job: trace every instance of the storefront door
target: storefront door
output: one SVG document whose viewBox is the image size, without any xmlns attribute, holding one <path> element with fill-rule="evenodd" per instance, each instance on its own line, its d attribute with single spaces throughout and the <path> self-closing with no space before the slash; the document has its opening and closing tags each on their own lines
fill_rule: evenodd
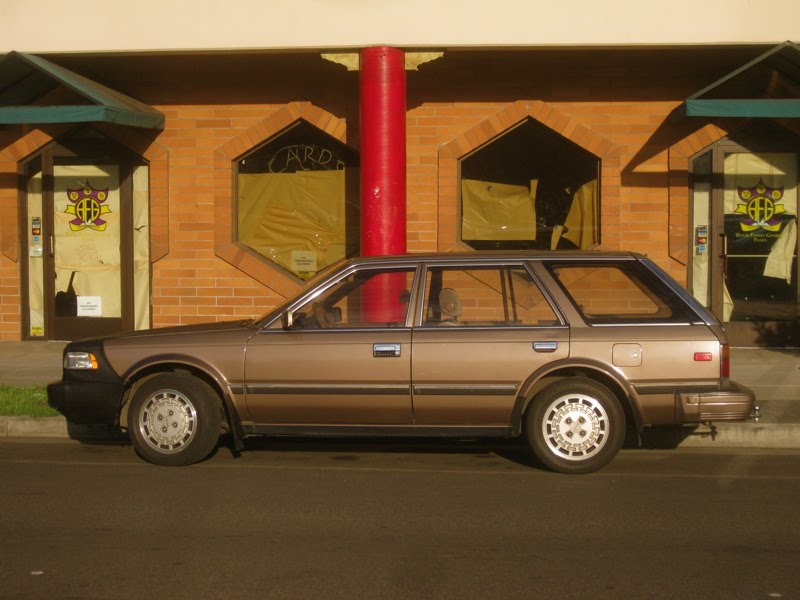
<svg viewBox="0 0 800 600">
<path fill-rule="evenodd" d="M 133 183 L 136 166 L 132 161 L 108 153 L 74 152 L 74 145 L 68 150 L 60 145 L 51 148 L 26 166 L 26 239 L 27 334 L 28 338 L 71 340 L 107 335 L 133 329 L 138 325 L 134 308 L 134 285 L 135 281 Z M 149 266 L 145 257 L 142 265 L 145 270 Z"/>
<path fill-rule="evenodd" d="M 53 169 L 53 201 L 51 205 L 52 243 L 49 268 L 53 284 L 50 291 L 53 310 L 53 330 L 57 339 L 76 339 L 122 331 L 130 313 L 127 290 L 128 282 L 121 266 L 130 262 L 121 233 L 129 229 L 129 211 L 124 211 L 120 200 L 121 166 L 117 164 L 97 164 L 55 159 Z"/>
<path fill-rule="evenodd" d="M 797 235 L 798 153 L 789 151 L 754 151 L 731 142 L 726 142 L 695 158 L 693 166 L 693 226 L 692 287 L 694 295 L 721 319 L 734 345 L 780 346 L 800 346 L 800 327 L 798 323 L 798 240 Z"/>
</svg>

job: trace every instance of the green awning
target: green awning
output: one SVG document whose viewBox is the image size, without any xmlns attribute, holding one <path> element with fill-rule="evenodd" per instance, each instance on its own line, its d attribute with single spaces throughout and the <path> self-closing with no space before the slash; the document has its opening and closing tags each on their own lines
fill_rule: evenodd
<svg viewBox="0 0 800 600">
<path fill-rule="evenodd" d="M 800 46 L 788 41 L 775 47 L 687 98 L 682 107 L 682 116 L 693 117 L 796 118 L 800 118 L 800 98 L 797 91 L 800 87 Z"/>
<path fill-rule="evenodd" d="M 164 129 L 164 115 L 154 108 L 35 55 L 11 52 L 0 61 L 0 124 L 31 124 L 105 122 L 141 128 Z M 70 89 L 86 100 L 87 104 L 53 105 L 31 104 L 59 85 Z"/>
<path fill-rule="evenodd" d="M 721 100 L 687 99 L 685 103 L 685 116 L 724 117 L 778 118 L 800 118 L 800 99 L 795 100 L 775 99 L 751 99 Z"/>
</svg>

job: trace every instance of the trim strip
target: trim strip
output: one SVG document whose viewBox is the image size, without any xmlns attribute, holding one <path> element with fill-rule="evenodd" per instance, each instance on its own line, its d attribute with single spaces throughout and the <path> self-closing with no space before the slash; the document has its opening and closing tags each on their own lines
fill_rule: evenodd
<svg viewBox="0 0 800 600">
<path fill-rule="evenodd" d="M 318 395 L 411 395 L 410 385 L 397 384 L 353 385 L 319 384 L 305 384 L 301 385 L 291 384 L 246 384 L 245 389 L 247 394 L 295 394 Z"/>
<path fill-rule="evenodd" d="M 441 396 L 499 396 L 516 395 L 517 389 L 517 385 L 429 385 L 421 384 L 413 386 L 413 391 L 415 395 Z"/>
<path fill-rule="evenodd" d="M 455 426 L 451 427 L 402 425 L 393 426 L 379 425 L 354 426 L 350 425 L 302 425 L 248 425 L 244 427 L 246 434 L 251 435 L 317 436 L 322 437 L 441 437 L 452 438 L 495 437 L 504 438 L 515 437 L 508 426 L 483 427 L 473 427 Z"/>
<path fill-rule="evenodd" d="M 670 385 L 660 384 L 654 385 L 634 385 L 634 388 L 638 395 L 663 394 L 700 394 L 719 391 L 719 386 L 715 385 L 681 384 L 674 384 Z"/>
</svg>

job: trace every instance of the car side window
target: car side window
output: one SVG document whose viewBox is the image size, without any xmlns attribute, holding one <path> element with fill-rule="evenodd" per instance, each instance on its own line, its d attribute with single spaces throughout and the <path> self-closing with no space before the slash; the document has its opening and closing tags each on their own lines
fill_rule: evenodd
<svg viewBox="0 0 800 600">
<path fill-rule="evenodd" d="M 477 267 L 430 267 L 427 272 L 425 285 L 422 327 L 501 327 L 554 325 L 559 323 L 558 317 L 529 273 L 521 266 L 495 266 Z"/>
<path fill-rule="evenodd" d="M 415 272 L 415 268 L 403 268 L 399 269 L 361 269 L 342 279 L 294 311 L 293 315 L 294 329 L 310 330 L 317 329 L 370 328 L 395 327 L 405 326 L 411 290 Z"/>
<path fill-rule="evenodd" d="M 659 292 L 657 282 L 649 281 L 645 272 L 634 263 L 620 265 L 602 264 L 555 264 L 550 266 L 550 270 L 570 297 L 573 303 L 587 322 L 600 324 L 626 322 L 634 323 L 683 322 L 687 318 L 669 295 Z"/>
</svg>

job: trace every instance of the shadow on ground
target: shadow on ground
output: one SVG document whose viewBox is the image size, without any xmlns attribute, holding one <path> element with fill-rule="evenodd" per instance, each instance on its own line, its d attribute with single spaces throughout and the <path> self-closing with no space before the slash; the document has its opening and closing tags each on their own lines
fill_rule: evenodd
<svg viewBox="0 0 800 600">
<path fill-rule="evenodd" d="M 478 458 L 489 458 L 493 455 L 515 464 L 548 471 L 534 456 L 524 438 L 510 439 L 466 439 L 361 437 L 355 438 L 327 437 L 255 436 L 244 439 L 244 452 L 267 453 L 271 452 L 292 453 L 322 453 L 331 455 L 331 460 L 345 462 L 356 462 L 362 454 L 420 454 L 471 455 Z M 688 438 L 695 436 L 715 437 L 716 431 L 713 425 L 709 428 L 684 426 L 647 428 L 641 433 L 641 444 L 635 436 L 628 436 L 623 448 L 664 449 L 675 449 Z M 131 445 L 127 432 L 108 426 L 67 424 L 70 438 L 86 445 Z M 205 460 L 210 459 L 219 452 L 230 452 L 235 459 L 241 454 L 233 450 L 233 445 L 228 435 L 222 435 L 215 451 Z"/>
<path fill-rule="evenodd" d="M 700 425 L 688 426 L 658 427 L 651 427 L 645 428 L 641 435 L 641 448 L 648 449 L 674 449 L 687 439 L 693 437 L 707 437 L 713 440 L 716 438 L 717 430 L 715 424 L 709 424 L 701 427 Z"/>
<path fill-rule="evenodd" d="M 70 438 L 81 443 L 91 445 L 126 445 L 130 443 L 127 433 L 114 426 L 100 425 L 80 425 L 67 422 L 67 432 Z"/>
</svg>

